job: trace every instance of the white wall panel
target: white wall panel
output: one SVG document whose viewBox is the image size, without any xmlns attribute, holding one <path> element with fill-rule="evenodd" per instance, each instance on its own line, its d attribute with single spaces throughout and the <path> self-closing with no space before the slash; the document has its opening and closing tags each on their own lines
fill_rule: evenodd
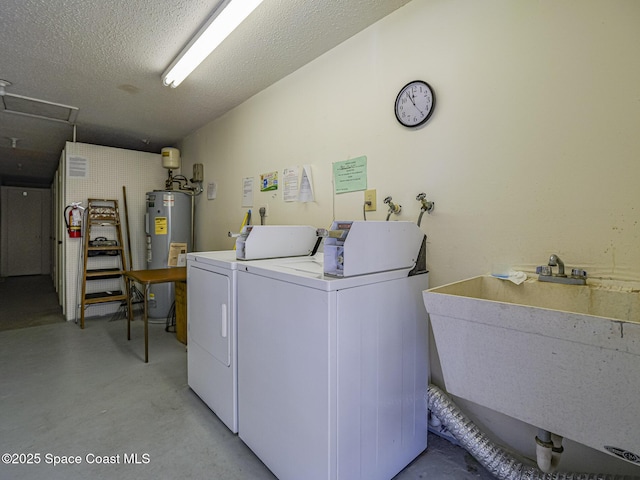
<svg viewBox="0 0 640 480">
<path fill-rule="evenodd" d="M 87 177 L 70 177 L 64 171 L 65 195 L 65 205 L 79 201 L 86 207 L 88 198 L 113 199 L 118 200 L 123 228 L 123 240 L 127 243 L 125 212 L 123 194 L 123 185 L 126 190 L 131 242 L 131 252 L 134 269 L 146 269 L 144 219 L 146 204 L 145 192 L 163 188 L 168 171 L 161 166 L 161 155 L 86 144 L 67 142 L 65 149 L 67 166 L 69 157 L 77 157 L 87 160 Z M 65 235 L 66 271 L 66 302 L 65 315 L 68 320 L 75 320 L 79 311 L 75 307 L 80 300 L 78 276 L 82 271 L 81 255 L 82 249 L 82 239 L 71 239 Z M 86 317 L 111 314 L 118 309 L 119 304 L 115 303 L 92 305 L 85 312 Z M 108 233 L 115 232 L 112 228 Z M 100 281 L 95 281 L 98 287 Z"/>
</svg>

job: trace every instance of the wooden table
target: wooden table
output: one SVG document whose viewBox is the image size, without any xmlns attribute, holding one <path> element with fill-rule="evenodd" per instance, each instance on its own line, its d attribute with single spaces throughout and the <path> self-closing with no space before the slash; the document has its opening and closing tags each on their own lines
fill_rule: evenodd
<svg viewBox="0 0 640 480">
<path fill-rule="evenodd" d="M 133 318 L 131 297 L 132 299 L 130 282 L 137 282 L 144 285 L 144 328 L 145 350 L 145 363 L 148 363 L 148 292 L 151 284 L 171 282 L 186 282 L 186 267 L 171 267 L 171 268 L 144 270 L 138 270 L 128 271 L 124 273 L 126 280 L 128 307 L 127 335 L 129 341 L 131 337 L 130 330 L 130 323 Z"/>
</svg>

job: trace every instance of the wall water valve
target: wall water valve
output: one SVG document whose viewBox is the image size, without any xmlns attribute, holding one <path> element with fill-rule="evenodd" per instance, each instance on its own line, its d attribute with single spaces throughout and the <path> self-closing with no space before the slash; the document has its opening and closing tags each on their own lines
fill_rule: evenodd
<svg viewBox="0 0 640 480">
<path fill-rule="evenodd" d="M 386 218 L 387 222 L 392 214 L 398 214 L 400 213 L 402 208 L 400 204 L 396 204 L 392 202 L 392 198 L 393 197 L 389 196 L 384 199 L 384 203 L 388 205 L 389 207 L 388 214 Z"/>
<path fill-rule="evenodd" d="M 422 217 L 425 212 L 431 214 L 435 207 L 435 203 L 431 201 L 426 201 L 426 193 L 421 193 L 416 196 L 417 201 L 421 202 L 421 210 L 417 224 L 419 227 L 421 224 Z"/>
</svg>

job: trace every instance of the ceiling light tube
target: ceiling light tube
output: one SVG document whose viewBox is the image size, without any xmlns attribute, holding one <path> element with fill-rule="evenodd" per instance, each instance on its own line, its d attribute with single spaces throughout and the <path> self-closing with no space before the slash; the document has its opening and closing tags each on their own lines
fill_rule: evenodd
<svg viewBox="0 0 640 480">
<path fill-rule="evenodd" d="M 199 32 L 194 37 L 172 63 L 162 76 L 164 85 L 176 88 L 214 49 L 218 47 L 230 33 L 248 17 L 263 0 L 231 0 L 219 14 L 217 10 Z"/>
</svg>

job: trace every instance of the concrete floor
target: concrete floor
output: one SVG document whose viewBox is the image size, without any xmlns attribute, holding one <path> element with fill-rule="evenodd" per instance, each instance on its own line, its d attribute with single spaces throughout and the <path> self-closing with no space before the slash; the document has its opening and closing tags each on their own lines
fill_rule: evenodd
<svg viewBox="0 0 640 480">
<path fill-rule="evenodd" d="M 89 319 L 84 330 L 70 322 L 0 332 L 0 453 L 40 454 L 40 464 L 16 465 L 0 464 L 0 479 L 112 479 L 135 478 L 139 480 L 172 478 L 238 480 L 275 478 L 240 439 L 229 431 L 187 385 L 185 346 L 164 330 L 164 325 L 150 325 L 150 364 L 143 363 L 144 348 L 142 321 L 132 322 L 132 341 L 126 341 L 126 320 Z M 430 479 L 488 479 L 492 477 L 464 450 L 430 433 L 426 451 L 397 476 L 395 480 Z M 54 455 L 64 459 L 79 455 L 81 464 L 53 465 Z M 121 463 L 88 463 L 95 458 L 103 458 Z M 128 460 L 137 459 L 138 463 L 124 463 L 126 454 Z"/>
<path fill-rule="evenodd" d="M 0 331 L 44 325 L 65 321 L 61 307 L 58 303 L 58 299 L 50 275 L 33 275 L 32 276 L 0 277 Z"/>
</svg>

